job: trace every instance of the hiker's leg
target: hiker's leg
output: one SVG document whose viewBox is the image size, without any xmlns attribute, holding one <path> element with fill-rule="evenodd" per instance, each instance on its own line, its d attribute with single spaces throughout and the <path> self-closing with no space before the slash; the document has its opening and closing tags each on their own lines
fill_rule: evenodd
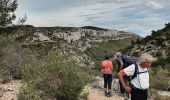
<svg viewBox="0 0 170 100">
<path fill-rule="evenodd" d="M 108 92 L 107 96 L 110 97 L 112 96 L 112 92 L 111 94 L 112 90 L 111 92 L 112 80 L 112 75 L 110 73 L 108 76 Z"/>
<path fill-rule="evenodd" d="M 120 91 L 123 95 L 124 93 L 124 89 L 120 81 L 119 80 L 120 87 Z"/>
<path fill-rule="evenodd" d="M 104 91 L 107 92 L 107 83 L 108 85 L 107 81 L 108 83 L 107 79 L 107 75 L 105 74 L 103 75 L 104 79 Z"/>
<path fill-rule="evenodd" d="M 111 92 L 112 82 L 112 75 L 110 73 L 108 76 L 108 86 L 109 92 Z"/>
</svg>

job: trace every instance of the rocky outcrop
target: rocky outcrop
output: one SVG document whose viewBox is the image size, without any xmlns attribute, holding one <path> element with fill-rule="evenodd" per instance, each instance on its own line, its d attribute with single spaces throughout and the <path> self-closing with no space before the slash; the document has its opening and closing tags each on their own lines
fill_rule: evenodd
<svg viewBox="0 0 170 100">
<path fill-rule="evenodd" d="M 46 36 L 39 32 L 35 32 L 34 34 L 33 41 L 50 41 L 50 38 Z"/>
<path fill-rule="evenodd" d="M 88 39 L 86 38 L 92 39 L 92 37 L 94 41 L 102 39 L 105 37 L 106 38 L 107 36 L 107 40 L 112 40 L 122 38 L 127 38 L 127 37 L 132 35 L 132 33 L 126 32 L 124 32 L 122 33 L 116 30 L 95 30 L 91 29 L 75 28 L 74 30 L 58 31 L 58 29 L 55 29 L 55 28 L 51 30 L 46 30 L 44 31 L 38 30 L 40 35 L 41 32 L 41 34 L 46 33 L 46 34 L 50 34 L 50 37 L 55 37 L 66 40 L 69 43 L 85 38 Z M 39 37 L 40 39 L 40 36 Z"/>
<path fill-rule="evenodd" d="M 131 38 L 135 34 L 126 32 L 122 32 L 115 30 L 102 29 L 94 28 L 76 27 L 67 28 L 69 27 L 41 27 L 35 28 L 37 27 L 31 27 L 30 29 L 28 28 L 19 30 L 18 33 L 20 35 L 17 35 L 18 39 L 22 40 L 23 43 L 22 43 L 25 47 L 31 45 L 45 47 L 51 46 L 52 48 L 50 49 L 55 49 L 59 51 L 60 53 L 65 55 L 66 54 L 71 55 L 73 59 L 75 59 L 79 64 L 83 66 L 85 65 L 89 67 L 94 67 L 95 64 L 90 57 L 86 55 L 84 51 L 85 51 L 92 46 L 93 46 L 93 43 L 112 40 L 118 40 L 127 38 Z"/>
</svg>

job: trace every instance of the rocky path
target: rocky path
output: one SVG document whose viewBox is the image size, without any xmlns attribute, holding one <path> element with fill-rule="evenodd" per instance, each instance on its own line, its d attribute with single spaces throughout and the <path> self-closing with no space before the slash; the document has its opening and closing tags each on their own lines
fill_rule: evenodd
<svg viewBox="0 0 170 100">
<path fill-rule="evenodd" d="M 112 97 L 108 97 L 104 96 L 104 93 L 102 89 L 98 89 L 91 87 L 89 87 L 89 93 L 87 98 L 89 99 L 87 100 L 124 100 L 124 98 L 120 96 L 115 92 L 114 91 L 112 92 L 113 96 Z"/>
<path fill-rule="evenodd" d="M 124 100 L 125 98 L 121 96 L 119 96 L 118 92 L 114 91 L 112 91 L 113 96 L 111 97 L 107 97 L 104 95 L 103 84 L 103 78 L 99 77 L 95 77 L 92 83 L 87 85 L 84 90 L 84 91 L 82 92 L 87 94 L 87 99 L 90 100 Z"/>
<path fill-rule="evenodd" d="M 101 77 L 93 77 L 95 78 L 91 80 L 93 81 L 85 87 L 83 93 L 81 94 L 86 94 L 87 96 L 87 100 L 129 100 L 131 99 L 126 97 L 128 96 L 120 96 L 120 93 L 116 90 L 120 90 L 117 88 L 119 88 L 118 81 L 117 82 L 114 78 L 112 84 L 112 89 L 113 91 L 112 92 L 113 96 L 111 97 L 107 97 L 104 95 L 103 84 L 104 84 L 103 82 L 103 78 Z M 170 100 L 170 99 L 167 94 L 170 92 L 167 92 L 163 94 L 165 95 L 166 93 L 166 96 L 161 97 L 163 96 L 156 90 L 152 90 L 152 95 L 150 94 L 151 92 L 147 94 L 149 95 L 149 96 L 148 100 Z M 155 99 L 158 98 L 155 96 L 158 96 L 159 99 Z M 162 90 L 161 93 L 163 93 Z"/>
<path fill-rule="evenodd" d="M 21 84 L 20 80 L 13 80 L 9 83 L 5 83 L 7 84 L 0 83 L 0 100 L 17 100 L 17 95 L 19 91 L 19 87 L 20 89 Z"/>
</svg>

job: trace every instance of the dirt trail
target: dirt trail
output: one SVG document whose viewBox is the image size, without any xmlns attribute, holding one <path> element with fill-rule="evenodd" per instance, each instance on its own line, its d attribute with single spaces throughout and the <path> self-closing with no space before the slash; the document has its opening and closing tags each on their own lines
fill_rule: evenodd
<svg viewBox="0 0 170 100">
<path fill-rule="evenodd" d="M 104 94 L 103 86 L 104 82 L 102 77 L 97 77 L 99 76 L 95 77 L 94 77 L 93 81 L 85 87 L 83 93 L 85 93 L 87 95 L 87 99 L 90 100 L 129 100 L 131 99 L 126 97 L 128 96 L 120 96 L 120 93 L 116 90 L 119 90 L 119 85 L 117 84 L 119 84 L 118 80 L 114 79 L 113 78 L 112 87 L 113 92 L 112 90 L 112 92 L 113 96 L 111 97 L 106 97 Z M 152 95 L 151 97 L 151 94 L 148 94 L 149 96 L 148 100 L 156 100 L 155 97 L 155 93 L 153 93 L 155 91 L 152 91 Z"/>
<path fill-rule="evenodd" d="M 92 83 L 87 85 L 84 90 L 84 91 L 82 92 L 87 94 L 87 99 L 90 100 L 124 100 L 125 98 L 121 96 L 119 96 L 118 92 L 114 91 L 112 91 L 113 96 L 111 97 L 107 97 L 104 95 L 103 84 L 103 78 L 99 77 L 95 77 Z"/>
<path fill-rule="evenodd" d="M 108 97 L 104 96 L 104 93 L 102 89 L 98 89 L 91 87 L 89 87 L 89 89 L 88 100 L 123 100 L 125 99 L 117 94 L 119 93 L 113 92 L 112 91 L 113 96 L 112 97 Z"/>
<path fill-rule="evenodd" d="M 13 80 L 9 83 L 5 83 L 7 84 L 0 83 L 0 100 L 17 100 L 17 95 L 19 91 L 19 89 L 21 85 L 21 81 L 19 80 Z"/>
</svg>

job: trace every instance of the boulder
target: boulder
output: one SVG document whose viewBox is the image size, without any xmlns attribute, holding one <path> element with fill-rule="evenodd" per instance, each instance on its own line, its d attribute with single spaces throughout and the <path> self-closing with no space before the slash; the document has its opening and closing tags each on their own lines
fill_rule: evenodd
<svg viewBox="0 0 170 100">
<path fill-rule="evenodd" d="M 170 92 L 168 91 L 158 91 L 157 94 L 157 99 L 160 100 L 170 100 Z"/>
</svg>

